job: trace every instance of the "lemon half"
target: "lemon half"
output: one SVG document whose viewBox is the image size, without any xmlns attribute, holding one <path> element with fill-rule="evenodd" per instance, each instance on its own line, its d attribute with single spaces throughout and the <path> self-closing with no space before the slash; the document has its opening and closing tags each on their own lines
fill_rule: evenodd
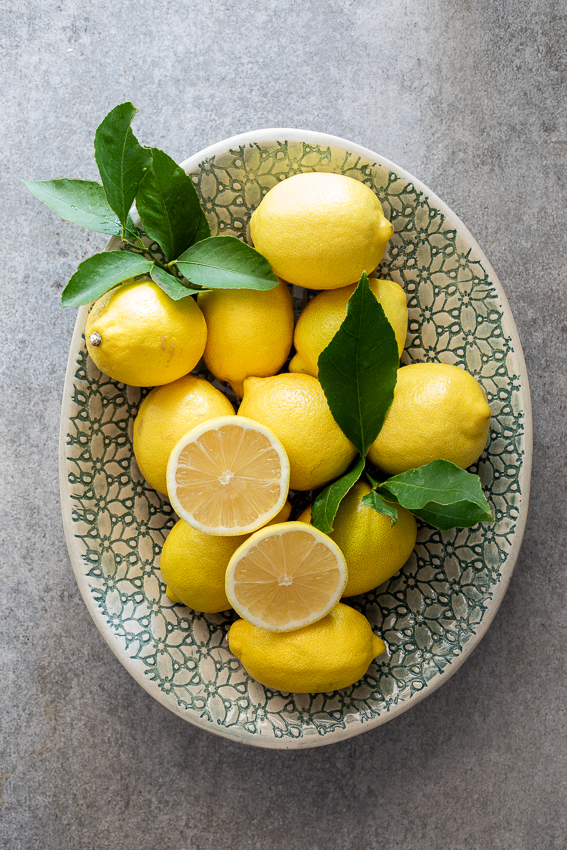
<svg viewBox="0 0 567 850">
<path fill-rule="evenodd" d="M 347 581 L 347 569 L 345 559 L 339 547 L 326 535 L 317 529 L 299 522 L 286 522 L 260 529 L 247 540 L 232 556 L 226 573 L 225 586 L 227 598 L 240 616 L 255 626 L 272 631 L 285 632 L 304 627 L 324 617 L 339 601 Z"/>
<path fill-rule="evenodd" d="M 252 532 L 268 522 L 278 513 L 285 503 L 289 487 L 289 463 L 285 450 L 276 436 L 265 426 L 241 416 L 224 416 L 201 423 L 182 437 L 171 452 L 167 468 L 167 492 L 173 508 L 178 515 L 193 527 L 208 534 L 227 535 L 238 535 Z"/>
</svg>

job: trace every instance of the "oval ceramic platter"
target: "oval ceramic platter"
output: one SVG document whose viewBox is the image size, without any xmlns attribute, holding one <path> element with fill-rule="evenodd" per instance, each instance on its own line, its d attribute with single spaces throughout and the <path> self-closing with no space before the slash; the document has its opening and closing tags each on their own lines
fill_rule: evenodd
<svg viewBox="0 0 567 850">
<path fill-rule="evenodd" d="M 309 695 L 283 693 L 265 688 L 250 678 L 228 648 L 227 633 L 233 614 L 204 615 L 169 601 L 159 567 L 162 544 L 175 519 L 170 506 L 142 479 L 132 452 L 132 424 L 144 391 L 120 384 L 101 374 L 87 357 L 83 333 L 87 307 L 80 310 L 70 350 L 62 410 L 60 457 L 62 510 L 67 543 L 77 582 L 91 616 L 116 656 L 141 686 L 170 710 L 199 727 L 242 743 L 271 748 L 304 748 L 334 743 L 389 721 L 431 693 L 456 671 L 485 633 L 500 604 L 517 559 L 526 520 L 531 466 L 531 417 L 529 388 L 520 342 L 506 298 L 492 268 L 465 226 L 428 188 L 400 168 L 371 151 L 337 137 L 304 131 L 277 129 L 246 133 L 212 146 L 183 162 L 201 197 L 213 233 L 246 236 L 250 215 L 270 188 L 286 177 L 305 171 L 334 171 L 364 182 L 375 191 L 396 230 L 378 273 L 403 285 L 409 302 L 409 331 L 402 363 L 437 361 L 466 367 L 484 386 L 492 411 L 489 443 L 477 466 L 497 523 L 441 533 L 424 524 L 420 526 L 416 548 L 403 570 L 375 591 L 348 601 L 364 613 L 387 644 L 387 653 L 375 660 L 362 680 L 339 692 Z"/>
</svg>

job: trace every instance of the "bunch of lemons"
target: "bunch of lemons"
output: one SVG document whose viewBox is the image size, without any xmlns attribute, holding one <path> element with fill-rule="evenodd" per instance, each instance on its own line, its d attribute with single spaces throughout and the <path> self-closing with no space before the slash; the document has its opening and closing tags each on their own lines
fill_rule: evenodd
<svg viewBox="0 0 567 850">
<path fill-rule="evenodd" d="M 410 556 L 417 538 L 414 515 L 399 506 L 397 524 L 361 503 L 371 486 L 359 481 L 340 504 L 330 536 L 312 526 L 310 509 L 291 523 L 288 490 L 316 490 L 344 474 L 357 452 L 334 420 L 317 377 L 317 359 L 344 321 L 349 299 L 362 272 L 375 269 L 393 232 L 372 189 L 351 178 L 329 173 L 307 173 L 287 179 L 269 191 L 251 218 L 250 231 L 256 248 L 267 258 L 281 283 L 271 291 L 214 290 L 173 302 L 153 281 L 129 281 L 105 294 L 90 310 L 85 329 L 88 352 L 100 370 L 122 383 L 154 387 L 141 404 L 134 425 L 134 450 L 139 469 L 153 488 L 167 495 L 180 518 L 165 541 L 160 564 L 170 599 L 209 614 L 233 607 L 242 618 L 231 625 L 228 644 L 250 674 L 264 685 L 284 691 L 317 692 L 346 687 L 363 676 L 373 658 L 387 649 L 363 615 L 339 600 L 372 590 L 396 573 Z M 400 368 L 393 402 L 368 457 L 381 469 L 393 475 L 442 457 L 466 469 L 480 456 L 487 439 L 490 412 L 483 390 L 470 374 L 451 365 L 427 363 Z M 371 278 L 371 288 L 394 330 L 400 357 L 405 343 L 408 317 L 405 293 L 396 282 Z M 191 372 L 202 358 L 217 380 L 228 383 L 241 401 L 237 414 L 224 392 Z M 311 299 L 295 323 L 289 284 L 322 291 Z M 293 345 L 296 349 L 287 371 L 282 371 Z"/>
</svg>

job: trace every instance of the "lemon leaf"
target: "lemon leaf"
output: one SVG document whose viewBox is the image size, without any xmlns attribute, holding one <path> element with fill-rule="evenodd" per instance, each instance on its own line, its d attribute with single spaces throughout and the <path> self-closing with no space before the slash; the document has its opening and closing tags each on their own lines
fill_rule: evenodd
<svg viewBox="0 0 567 850">
<path fill-rule="evenodd" d="M 180 279 L 170 274 L 156 265 L 153 265 L 150 272 L 151 279 L 173 300 L 179 300 L 197 293 L 203 291 L 201 288 L 197 289 L 184 284 Z"/>
<path fill-rule="evenodd" d="M 487 501 L 483 492 L 479 477 L 462 469 L 451 462 L 444 460 L 436 460 L 426 465 L 405 472 L 388 479 L 377 488 L 378 494 L 387 500 L 401 505 L 439 530 L 446 530 L 457 527 L 471 527 L 479 522 L 494 521 Z"/>
<path fill-rule="evenodd" d="M 175 261 L 184 276 L 192 282 L 201 286 L 214 289 L 241 289 L 268 290 L 275 288 L 279 283 L 268 262 L 260 253 L 235 237 L 226 235 L 211 237 L 195 243 Z"/>
<path fill-rule="evenodd" d="M 350 471 L 324 489 L 315 500 L 312 509 L 311 520 L 312 524 L 321 531 L 328 534 L 333 531 L 333 522 L 341 502 L 361 476 L 365 465 L 364 457 L 359 457 Z"/>
<path fill-rule="evenodd" d="M 61 301 L 63 307 L 85 305 L 97 299 L 112 287 L 124 281 L 139 275 L 148 273 L 154 264 L 140 255 L 123 251 L 111 251 L 96 254 L 82 262 L 63 290 Z"/>
<path fill-rule="evenodd" d="M 204 240 L 211 237 L 211 232 L 209 224 L 206 217 L 204 213 L 201 208 L 201 213 L 197 230 L 192 240 L 191 245 Z"/>
<path fill-rule="evenodd" d="M 123 226 L 125 226 L 140 183 L 151 164 L 152 156 L 151 150 L 140 145 L 132 132 L 130 125 L 137 111 L 131 102 L 118 105 L 108 113 L 96 130 L 94 142 L 95 157 L 108 203 L 117 216 Z"/>
<path fill-rule="evenodd" d="M 158 243 L 169 260 L 174 260 L 191 245 L 199 230 L 204 233 L 209 223 L 203 223 L 199 197 L 191 179 L 175 161 L 164 152 L 156 148 L 151 148 L 152 162 L 140 185 L 136 197 L 136 205 L 145 231 L 149 237 Z"/>
<path fill-rule="evenodd" d="M 392 527 L 396 525 L 398 518 L 398 513 L 396 508 L 386 502 L 377 492 L 374 490 L 362 497 L 361 502 L 367 507 L 371 508 L 377 512 L 390 518 Z"/>
<path fill-rule="evenodd" d="M 121 224 L 116 215 L 109 205 L 102 185 L 96 181 L 60 178 L 52 180 L 38 181 L 22 181 L 31 193 L 51 209 L 64 220 L 77 224 L 89 230 L 110 235 L 118 235 L 121 231 Z"/>
<path fill-rule="evenodd" d="M 348 301 L 346 318 L 329 344 L 320 355 L 318 361 L 318 375 L 333 417 L 343 432 L 364 458 L 381 429 L 387 412 L 393 400 L 399 362 L 398 350 L 394 331 L 370 287 L 367 275 L 363 272 L 357 287 Z"/>
</svg>

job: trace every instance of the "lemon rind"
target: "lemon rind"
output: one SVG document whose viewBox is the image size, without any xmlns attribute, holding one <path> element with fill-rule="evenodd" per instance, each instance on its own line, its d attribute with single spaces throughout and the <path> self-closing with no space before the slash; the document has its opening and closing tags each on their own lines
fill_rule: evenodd
<svg viewBox="0 0 567 850">
<path fill-rule="evenodd" d="M 259 529 L 277 515 L 285 503 L 289 492 L 290 466 L 287 454 L 281 442 L 272 431 L 260 423 L 246 417 L 233 414 L 208 420 L 196 426 L 181 437 L 172 450 L 169 457 L 166 474 L 167 489 L 170 502 L 176 514 L 195 529 L 207 534 L 223 536 L 236 536 L 253 532 Z M 282 474 L 280 485 L 280 495 L 274 507 L 260 516 L 254 521 L 246 526 L 241 526 L 229 528 L 222 526 L 213 528 L 203 524 L 196 520 L 191 513 L 184 508 L 177 497 L 175 478 L 175 471 L 180 454 L 184 447 L 199 437 L 207 431 L 217 429 L 227 424 L 245 426 L 264 435 L 270 440 L 280 459 Z"/>
<path fill-rule="evenodd" d="M 343 553 L 334 541 L 325 534 L 314 527 L 298 521 L 290 521 L 261 528 L 249 538 L 235 551 L 230 560 L 225 574 L 225 593 L 231 605 L 239 616 L 244 620 L 266 631 L 281 633 L 294 631 L 323 619 L 340 601 L 348 580 L 348 569 Z M 278 534 L 283 530 L 287 532 L 295 529 L 303 531 L 307 530 L 314 537 L 325 544 L 336 555 L 338 564 L 343 574 L 343 580 L 325 607 L 312 616 L 300 621 L 293 621 L 283 627 L 267 626 L 265 622 L 249 614 L 248 610 L 241 605 L 234 592 L 234 574 L 236 566 L 241 557 L 251 549 L 259 539 Z"/>
</svg>

